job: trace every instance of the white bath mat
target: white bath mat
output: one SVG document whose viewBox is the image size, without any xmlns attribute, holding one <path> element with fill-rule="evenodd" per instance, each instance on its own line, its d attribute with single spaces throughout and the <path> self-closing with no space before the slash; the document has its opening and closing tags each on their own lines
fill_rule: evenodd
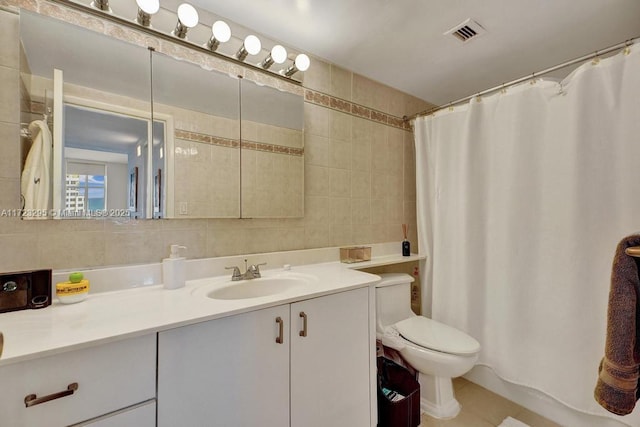
<svg viewBox="0 0 640 427">
<path fill-rule="evenodd" d="M 511 417 L 507 417 L 498 427 L 530 427 L 529 425 Z"/>
</svg>

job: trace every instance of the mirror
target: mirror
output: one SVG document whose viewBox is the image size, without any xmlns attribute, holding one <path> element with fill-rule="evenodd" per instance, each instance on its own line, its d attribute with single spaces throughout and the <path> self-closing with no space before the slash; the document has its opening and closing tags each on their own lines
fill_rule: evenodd
<svg viewBox="0 0 640 427">
<path fill-rule="evenodd" d="M 243 79 L 241 83 L 242 189 L 242 218 L 292 218 L 304 216 L 304 144 L 303 140 L 304 108 L 303 97 L 265 86 Z"/>
<path fill-rule="evenodd" d="M 197 65 L 174 59 L 155 51 L 152 56 L 153 68 L 153 107 L 154 121 L 161 114 L 172 119 L 173 129 L 166 128 L 165 132 L 173 135 L 173 147 L 167 146 L 167 166 L 169 188 L 167 204 L 167 218 L 240 218 L 240 129 L 239 80 L 218 72 L 206 70 Z"/>
<path fill-rule="evenodd" d="M 211 70 L 34 13 L 21 11 L 22 81 L 22 118 L 24 134 L 21 139 L 25 156 L 39 136 L 38 127 L 33 129 L 33 135 L 26 135 L 30 124 L 45 119 L 53 141 L 51 172 L 48 195 L 38 197 L 38 203 L 56 218 L 132 217 L 137 218 L 294 218 L 304 216 L 304 188 L 303 97 Z"/>
<path fill-rule="evenodd" d="M 25 205 L 50 210 L 52 218 L 149 217 L 162 214 L 163 208 L 156 200 L 156 195 L 147 188 L 159 166 L 152 161 L 154 154 L 153 146 L 160 146 L 165 143 L 157 137 L 155 143 L 151 145 L 150 80 L 150 55 L 147 49 L 128 44 L 109 37 L 30 12 L 22 11 L 20 22 L 22 58 L 21 65 L 22 123 L 32 132 L 25 132 L 22 140 L 25 154 L 37 143 L 52 144 L 51 183 L 49 200 L 31 201 L 32 195 L 23 191 Z M 30 123 L 44 119 L 54 140 L 39 141 L 44 134 Z"/>
</svg>

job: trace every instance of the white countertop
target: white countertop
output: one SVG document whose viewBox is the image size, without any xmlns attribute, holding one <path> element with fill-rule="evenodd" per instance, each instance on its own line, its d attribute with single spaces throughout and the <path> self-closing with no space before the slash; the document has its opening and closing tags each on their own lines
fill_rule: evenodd
<svg viewBox="0 0 640 427">
<path fill-rule="evenodd" d="M 378 276 L 353 270 L 340 263 L 327 263 L 292 267 L 290 272 L 316 276 L 319 280 L 305 287 L 274 295 L 256 298 L 229 300 L 218 300 L 199 295 L 197 289 L 215 282 L 227 281 L 229 276 L 191 280 L 181 289 L 167 290 L 161 285 L 156 285 L 90 295 L 85 301 L 74 304 L 62 304 L 56 301 L 49 307 L 36 310 L 26 310 L 0 314 L 0 329 L 4 334 L 4 350 L 0 360 L 2 365 L 131 337 L 139 336 L 181 326 L 343 291 L 368 286 L 378 281 Z M 263 271 L 263 277 L 284 273 L 282 268 Z"/>
<path fill-rule="evenodd" d="M 399 243 L 374 244 L 372 261 L 348 264 L 338 262 L 339 248 L 331 248 L 193 260 L 187 260 L 187 280 L 185 288 L 168 290 L 161 285 L 161 263 L 110 267 L 85 270 L 85 277 L 91 280 L 91 290 L 87 300 L 74 304 L 62 304 L 55 300 L 51 306 L 41 309 L 0 313 L 0 330 L 4 335 L 4 348 L 0 358 L 0 366 L 127 338 L 134 337 L 200 322 L 372 285 L 379 280 L 378 276 L 358 271 L 363 268 L 423 260 L 424 256 L 413 254 L 408 258 L 398 254 Z M 228 280 L 231 273 L 224 270 L 224 266 L 233 265 L 243 266 L 244 259 L 249 257 L 250 263 L 269 261 L 268 267 L 291 263 L 291 273 L 315 276 L 318 280 L 311 284 L 274 295 L 254 298 L 230 300 L 211 299 L 203 295 L 202 289 Z M 263 278 L 285 273 L 282 268 L 263 269 Z M 64 280 L 69 271 L 56 271 L 53 283 Z"/>
</svg>

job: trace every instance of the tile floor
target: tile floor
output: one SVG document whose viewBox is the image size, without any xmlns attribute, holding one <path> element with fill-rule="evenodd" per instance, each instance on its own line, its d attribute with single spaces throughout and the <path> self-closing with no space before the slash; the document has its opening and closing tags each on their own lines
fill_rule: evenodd
<svg viewBox="0 0 640 427">
<path fill-rule="evenodd" d="M 452 420 L 438 420 L 423 414 L 420 427 L 491 427 L 498 426 L 503 420 L 509 416 L 525 423 L 532 427 L 560 427 L 559 425 L 488 390 L 462 378 L 455 378 L 454 387 L 456 397 L 462 406 L 460 414 Z"/>
</svg>

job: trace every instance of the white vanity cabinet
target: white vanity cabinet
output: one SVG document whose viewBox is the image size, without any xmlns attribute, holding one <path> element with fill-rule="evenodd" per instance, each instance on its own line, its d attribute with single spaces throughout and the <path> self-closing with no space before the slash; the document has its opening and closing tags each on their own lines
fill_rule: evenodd
<svg viewBox="0 0 640 427">
<path fill-rule="evenodd" d="M 158 427 L 247 426 L 289 426 L 289 347 L 288 343 L 289 321 L 289 306 L 279 306 L 160 332 L 158 339 Z M 283 343 L 277 343 L 275 339 L 283 337 Z"/>
<path fill-rule="evenodd" d="M 362 288 L 187 326 L 159 333 L 158 370 L 158 427 L 234 426 L 295 427 L 363 427 L 371 425 L 370 372 L 374 343 L 370 340 L 369 319 L 369 288 Z"/>
<path fill-rule="evenodd" d="M 113 412 L 117 412 L 143 402 L 153 404 L 155 396 L 155 384 L 156 336 L 152 334 L 21 362 L 0 367 L 0 426 L 15 427 L 60 427 L 84 422 Z M 118 423 L 119 427 L 143 427 L 155 425 L 155 411 L 146 411 L 142 414 L 137 411 L 136 424 Z M 122 420 L 127 420 L 128 416 L 120 415 Z M 110 425 L 100 423 L 96 420 L 96 425 Z M 89 422 L 81 425 L 93 425 Z"/>
<path fill-rule="evenodd" d="M 293 326 L 291 333 L 291 403 L 290 410 L 292 427 L 361 426 L 371 426 L 370 401 L 370 355 L 375 343 L 370 340 L 369 329 L 369 292 L 367 288 L 353 290 L 291 304 L 291 321 Z M 307 326 L 305 331 L 305 317 Z"/>
</svg>

